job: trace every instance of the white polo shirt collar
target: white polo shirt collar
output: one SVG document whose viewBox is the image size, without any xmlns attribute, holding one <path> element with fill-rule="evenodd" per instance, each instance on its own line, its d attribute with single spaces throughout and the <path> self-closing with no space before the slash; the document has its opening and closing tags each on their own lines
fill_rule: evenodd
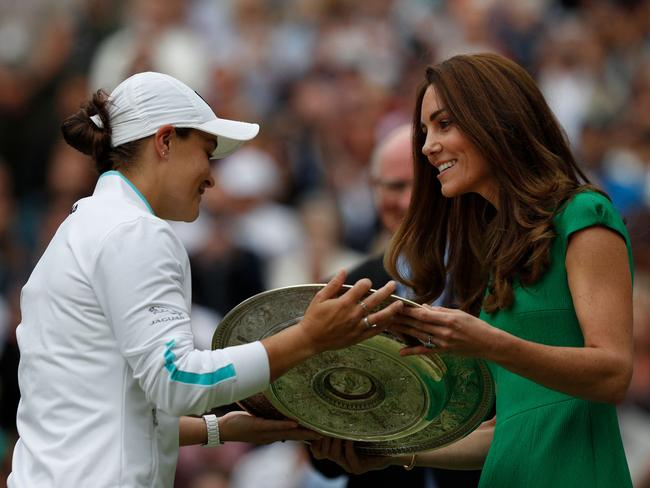
<svg viewBox="0 0 650 488">
<path fill-rule="evenodd" d="M 111 170 L 101 174 L 95 188 L 94 195 L 100 195 L 104 193 L 119 193 L 127 199 L 142 209 L 154 215 L 155 214 L 151 206 L 145 197 L 135 185 L 125 176 L 120 172 L 116 170 Z"/>
</svg>

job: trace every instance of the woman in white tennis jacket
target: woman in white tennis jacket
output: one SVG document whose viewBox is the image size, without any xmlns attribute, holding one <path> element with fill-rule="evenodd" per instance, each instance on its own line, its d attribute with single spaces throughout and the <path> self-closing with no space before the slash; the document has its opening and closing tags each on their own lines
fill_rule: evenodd
<svg viewBox="0 0 650 488">
<path fill-rule="evenodd" d="M 258 125 L 217 118 L 201 97 L 177 79 L 158 73 L 139 73 L 122 82 L 109 97 L 100 91 L 61 127 L 67 143 L 93 157 L 100 175 L 94 194 L 77 202 L 52 240 L 21 293 L 22 321 L 17 330 L 21 359 L 19 373 L 21 396 L 17 419 L 20 438 L 15 447 L 8 487 L 127 487 L 172 486 L 179 444 L 201 443 L 213 446 L 226 439 L 265 442 L 284 438 L 311 439 L 315 435 L 289 422 L 276 422 L 242 415 L 196 418 L 183 415 L 200 414 L 264 390 L 272 380 L 307 357 L 326 350 L 344 347 L 375 335 L 400 306 L 398 302 L 372 315 L 366 314 L 393 291 L 392 283 L 359 303 L 372 285 L 365 279 L 337 299 L 344 276 L 341 272 L 315 297 L 300 323 L 260 342 L 213 351 L 195 351 L 190 325 L 191 296 L 189 262 L 182 244 L 164 219 L 191 221 L 197 218 L 201 194 L 214 184 L 210 171 L 210 159 L 223 157 L 257 134 Z"/>
</svg>

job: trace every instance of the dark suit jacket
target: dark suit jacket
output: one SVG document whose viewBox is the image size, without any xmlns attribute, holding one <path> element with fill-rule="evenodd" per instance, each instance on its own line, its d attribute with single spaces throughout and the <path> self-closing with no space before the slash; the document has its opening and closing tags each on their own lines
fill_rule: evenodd
<svg viewBox="0 0 650 488">
<path fill-rule="evenodd" d="M 371 257 L 361 263 L 354 268 L 348 271 L 346 283 L 352 285 L 362 278 L 369 278 L 372 282 L 375 289 L 382 286 L 392 279 L 392 278 L 384 268 L 383 264 L 384 254 Z"/>
</svg>

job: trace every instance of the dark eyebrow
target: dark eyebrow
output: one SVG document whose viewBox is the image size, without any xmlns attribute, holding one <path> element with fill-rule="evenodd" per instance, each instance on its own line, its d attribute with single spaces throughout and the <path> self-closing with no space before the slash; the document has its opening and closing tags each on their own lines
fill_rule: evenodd
<svg viewBox="0 0 650 488">
<path fill-rule="evenodd" d="M 440 114 L 446 111 L 445 107 L 440 109 L 432 113 L 429 117 L 429 121 L 433 122 Z"/>
<path fill-rule="evenodd" d="M 446 111 L 446 108 L 441 108 L 432 113 L 429 117 L 429 121 L 433 122 L 440 114 Z M 422 123 L 421 125 L 423 125 Z"/>
</svg>

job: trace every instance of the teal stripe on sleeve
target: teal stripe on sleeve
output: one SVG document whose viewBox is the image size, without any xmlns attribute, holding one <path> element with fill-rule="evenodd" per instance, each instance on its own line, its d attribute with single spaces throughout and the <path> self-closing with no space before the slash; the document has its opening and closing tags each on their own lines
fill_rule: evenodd
<svg viewBox="0 0 650 488">
<path fill-rule="evenodd" d="M 183 383 L 202 386 L 213 386 L 222 381 L 236 376 L 234 365 L 229 364 L 214 371 L 206 373 L 196 373 L 183 371 L 178 368 L 175 363 L 176 357 L 172 350 L 175 345 L 175 340 L 171 340 L 165 344 L 167 346 L 164 353 L 165 363 L 165 368 L 169 371 L 171 380 Z"/>
</svg>

